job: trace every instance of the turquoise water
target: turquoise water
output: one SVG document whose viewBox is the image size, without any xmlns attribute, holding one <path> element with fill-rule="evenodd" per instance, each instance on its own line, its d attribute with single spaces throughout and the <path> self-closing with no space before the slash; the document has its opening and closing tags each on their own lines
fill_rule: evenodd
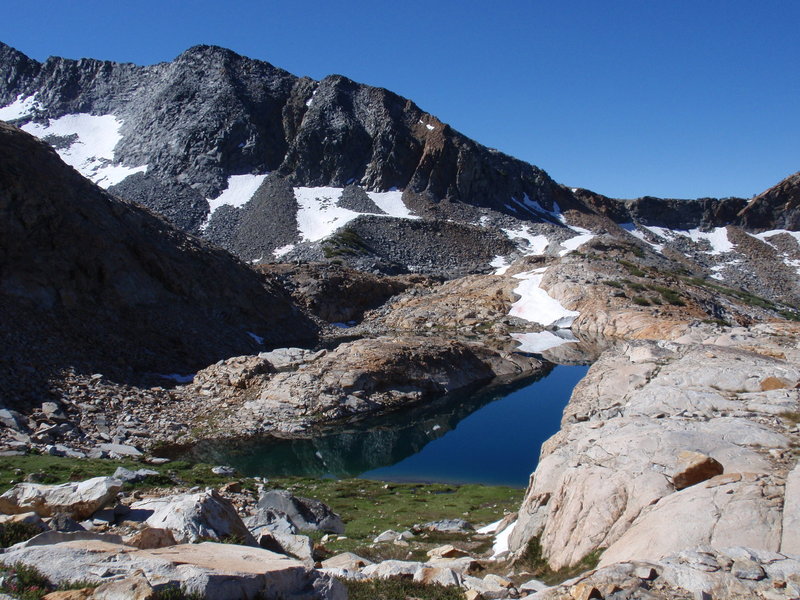
<svg viewBox="0 0 800 600">
<path fill-rule="evenodd" d="M 322 431 L 312 439 L 289 439 L 267 438 L 230 445 L 209 442 L 193 448 L 192 458 L 232 466 L 248 476 L 301 475 L 323 477 L 359 477 L 383 480 L 423 482 L 476 483 L 524 487 L 537 462 L 541 444 L 559 429 L 561 415 L 575 385 L 586 373 L 588 366 L 557 365 L 543 377 L 533 378 L 474 392 L 454 394 L 430 403 L 377 418 Z"/>
</svg>

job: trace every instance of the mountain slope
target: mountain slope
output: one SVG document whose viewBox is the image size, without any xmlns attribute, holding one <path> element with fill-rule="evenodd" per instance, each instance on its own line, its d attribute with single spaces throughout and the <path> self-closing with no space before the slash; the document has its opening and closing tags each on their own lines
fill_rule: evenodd
<svg viewBox="0 0 800 600">
<path fill-rule="evenodd" d="M 628 239 L 632 236 L 697 276 L 713 277 L 783 302 L 800 301 L 796 275 L 799 261 L 796 175 L 749 202 L 740 198 L 681 200 L 647 197 L 626 201 L 556 184 L 540 169 L 472 141 L 399 95 L 334 75 L 315 81 L 215 46 L 194 46 L 171 62 L 148 66 L 51 57 L 41 64 L 0 43 L 0 116 L 51 143 L 66 162 L 111 192 L 151 208 L 185 231 L 200 235 L 249 262 L 336 260 L 362 270 L 389 273 L 416 271 L 449 278 L 488 271 L 524 255 L 569 253 L 594 234 L 607 233 Z"/>
<path fill-rule="evenodd" d="M 36 395 L 42 388 L 13 385 L 7 378 L 35 370 L 40 380 L 67 366 L 96 369 L 122 377 L 133 372 L 187 373 L 230 355 L 256 351 L 260 348 L 313 339 L 316 328 L 281 289 L 223 251 L 184 234 L 135 204 L 114 198 L 65 165 L 50 147 L 12 126 L 0 123 L 0 297 L 4 354 L 2 370 L 7 401 L 16 387 L 24 397 L 23 388 Z"/>
<path fill-rule="evenodd" d="M 122 122 L 113 160 L 131 167 L 147 166 L 147 177 L 164 187 L 158 193 L 173 193 L 187 184 L 203 198 L 213 198 L 223 192 L 231 175 L 274 172 L 291 180 L 294 185 L 343 187 L 353 181 L 371 190 L 403 189 L 436 201 L 443 199 L 504 210 L 511 197 L 521 198 L 526 194 L 549 208 L 562 192 L 542 170 L 475 143 L 403 98 L 388 91 L 356 83 L 336 74 L 318 82 L 292 75 L 265 62 L 249 59 L 219 47 L 197 46 L 186 51 L 172 62 L 145 67 L 90 60 L 49 59 L 39 64 L 5 45 L 0 48 L 0 105 L 26 101 L 31 109 L 6 114 L 21 121 L 54 119 L 72 114 L 112 115 Z M 194 213 L 180 224 L 188 229 L 201 225 L 203 215 Z M 144 202 L 157 201 L 154 193 L 143 193 Z"/>
</svg>

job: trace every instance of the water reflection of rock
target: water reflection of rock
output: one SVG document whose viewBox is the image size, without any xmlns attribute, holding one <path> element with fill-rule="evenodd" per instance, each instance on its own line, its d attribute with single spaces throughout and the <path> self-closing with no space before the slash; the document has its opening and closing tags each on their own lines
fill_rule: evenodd
<svg viewBox="0 0 800 600">
<path fill-rule="evenodd" d="M 586 365 L 595 362 L 602 352 L 615 343 L 614 340 L 600 336 L 579 332 L 571 332 L 576 341 L 563 344 L 549 349 L 540 354 L 546 360 L 553 363 L 565 365 Z"/>
<path fill-rule="evenodd" d="M 612 344 L 612 340 L 596 335 L 561 329 L 552 331 L 512 333 L 511 338 L 514 343 L 514 351 L 524 353 L 535 354 L 552 363 L 567 365 L 583 365 L 593 363 L 600 354 Z"/>
<path fill-rule="evenodd" d="M 460 421 L 487 404 L 525 387 L 549 374 L 553 365 L 538 375 L 476 391 L 455 393 L 425 404 L 372 419 L 317 432 L 312 438 L 283 439 L 272 437 L 234 441 L 203 441 L 192 448 L 185 457 L 194 460 L 230 465 L 247 475 L 275 476 L 291 475 L 351 477 L 378 468 L 392 465 L 420 451 L 424 446 L 455 428 Z"/>
</svg>

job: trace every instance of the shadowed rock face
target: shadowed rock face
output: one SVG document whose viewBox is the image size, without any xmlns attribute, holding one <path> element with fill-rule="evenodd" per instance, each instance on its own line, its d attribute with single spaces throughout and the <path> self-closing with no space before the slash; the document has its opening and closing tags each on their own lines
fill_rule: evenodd
<svg viewBox="0 0 800 600">
<path fill-rule="evenodd" d="M 776 185 L 751 200 L 739 215 L 742 225 L 748 228 L 761 230 L 782 229 L 797 230 L 800 226 L 800 172 L 788 177 Z"/>
<path fill-rule="evenodd" d="M 138 206 L 112 197 L 66 166 L 48 145 L 13 127 L 0 123 L 0 293 L 3 345 L 7 350 L 2 371 L 19 372 L 35 364 L 40 376 L 43 355 L 53 362 L 54 370 L 67 364 L 102 365 L 121 371 L 188 372 L 224 357 L 262 349 L 247 332 L 263 337 L 265 345 L 274 346 L 313 338 L 316 329 L 282 289 L 223 251 L 184 234 Z M 7 392 L 15 385 L 3 385 Z"/>
</svg>

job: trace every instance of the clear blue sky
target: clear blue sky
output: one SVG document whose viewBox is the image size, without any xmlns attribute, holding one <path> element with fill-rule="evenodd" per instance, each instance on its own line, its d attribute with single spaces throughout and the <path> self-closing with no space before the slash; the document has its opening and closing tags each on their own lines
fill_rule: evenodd
<svg viewBox="0 0 800 600">
<path fill-rule="evenodd" d="M 217 44 L 316 80 L 332 72 L 396 91 L 475 140 L 540 166 L 559 182 L 618 197 L 649 195 L 689 197 L 757 194 L 800 168 L 800 1 L 679 0 L 489 1 L 286 1 L 67 1 L 3 0 L 0 40 L 41 61 L 48 56 L 89 57 L 146 64 L 170 60 L 190 46 L 201 43 Z"/>
</svg>

